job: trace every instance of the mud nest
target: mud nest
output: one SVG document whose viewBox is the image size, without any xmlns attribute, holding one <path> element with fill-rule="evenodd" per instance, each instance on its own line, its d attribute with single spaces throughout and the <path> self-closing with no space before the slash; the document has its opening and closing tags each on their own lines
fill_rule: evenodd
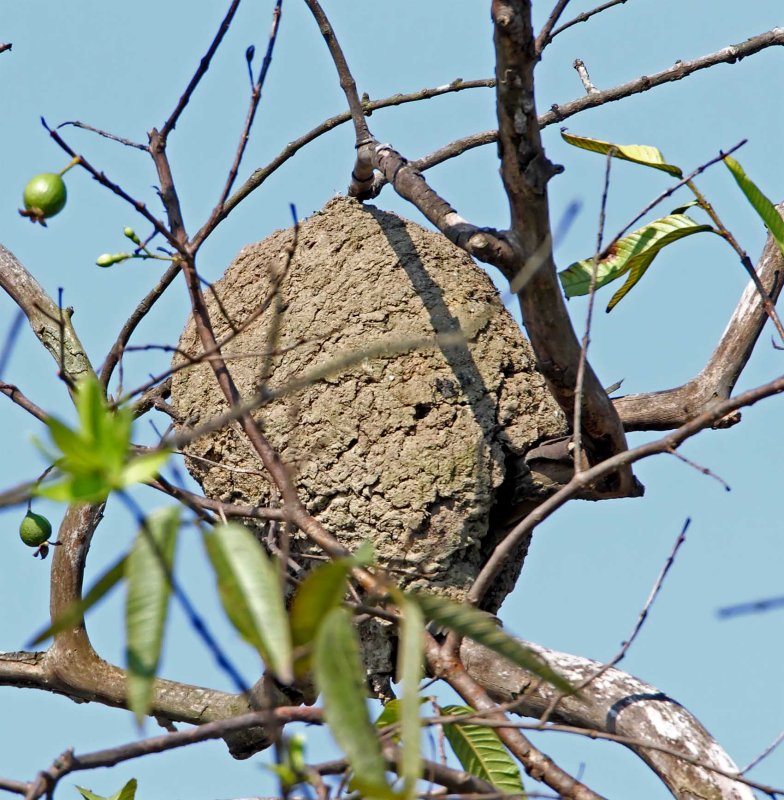
<svg viewBox="0 0 784 800">
<path fill-rule="evenodd" d="M 245 247 L 207 296 L 217 339 L 236 333 L 223 352 L 244 400 L 265 391 L 276 398 L 253 414 L 288 466 L 308 510 L 349 549 L 372 540 L 379 561 L 401 585 L 462 598 L 500 536 L 519 512 L 539 500 L 549 490 L 534 478 L 523 457 L 537 443 L 562 432 L 565 424 L 538 371 L 529 345 L 486 274 L 468 256 L 442 236 L 395 215 L 346 198 L 336 198 L 299 226 L 295 244 L 293 229 L 276 232 L 262 242 Z M 186 466 L 208 496 L 228 503 L 277 504 L 278 498 L 260 462 L 234 422 L 188 445 Z M 229 409 L 208 365 L 198 365 L 175 373 L 171 398 L 178 416 L 190 426 L 204 423 Z M 493 612 L 512 588 L 526 554 L 519 552 L 484 603 Z M 292 558 L 307 570 L 321 553 L 297 533 L 291 543 Z M 178 348 L 196 358 L 202 351 L 192 318 L 183 333 Z M 266 542 L 276 533 L 251 521 Z"/>
</svg>

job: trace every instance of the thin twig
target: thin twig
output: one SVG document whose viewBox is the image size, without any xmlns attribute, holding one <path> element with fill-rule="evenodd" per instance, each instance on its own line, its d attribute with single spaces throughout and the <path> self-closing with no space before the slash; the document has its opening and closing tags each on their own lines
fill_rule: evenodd
<svg viewBox="0 0 784 800">
<path fill-rule="evenodd" d="M 194 255 L 201 245 L 214 229 L 220 219 L 227 199 L 235 183 L 238 171 L 248 143 L 252 126 L 258 109 L 265 80 L 272 60 L 272 56 L 278 33 L 281 14 L 282 0 L 276 0 L 273 12 L 271 28 L 266 52 L 260 68 L 259 76 L 252 86 L 251 95 L 249 106 L 234 158 L 229 170 L 222 192 L 207 221 L 201 228 L 191 243 L 191 251 Z"/>
<path fill-rule="evenodd" d="M 740 774 L 744 775 L 766 758 L 772 754 L 784 740 L 784 731 L 781 731 L 775 739 L 758 755 L 747 764 L 744 768 L 740 770 Z"/>
<path fill-rule="evenodd" d="M 16 342 L 21 330 L 24 319 L 24 312 L 18 308 L 10 325 L 0 352 L 0 381 L 4 374 L 15 346 Z"/>
<path fill-rule="evenodd" d="M 721 402 L 661 438 L 615 455 L 583 472 L 577 474 L 564 486 L 543 502 L 511 530 L 496 548 L 481 570 L 468 593 L 467 600 L 473 603 L 479 603 L 507 559 L 523 539 L 529 535 L 535 528 L 573 497 L 622 464 L 631 464 L 655 454 L 668 453 L 690 438 L 737 409 L 753 405 L 761 400 L 784 392 L 784 376 Z"/>
<path fill-rule="evenodd" d="M 100 373 L 100 380 L 104 388 L 107 388 L 114 369 L 121 360 L 127 344 L 136 328 L 180 272 L 180 264 L 176 262 L 167 268 L 155 287 L 147 293 L 132 312 L 124 324 L 115 341 L 104 360 Z"/>
<path fill-rule="evenodd" d="M 745 614 L 764 612 L 784 607 L 784 597 L 774 597 L 721 608 L 717 611 L 717 615 L 721 618 L 728 618 Z"/>
<path fill-rule="evenodd" d="M 240 4 L 240 0 L 232 0 L 230 5 L 213 40 L 205 54 L 202 58 L 194 74 L 172 113 L 160 129 L 160 134 L 165 141 L 169 134 L 175 127 L 180 116 L 186 107 L 193 93 L 201 80 L 209 69 L 210 63 L 230 26 L 233 18 Z"/>
<path fill-rule="evenodd" d="M 50 128 L 42 116 L 41 122 L 53 140 L 68 154 L 74 158 L 79 158 L 79 163 L 95 180 L 131 205 L 141 215 L 175 248 L 180 249 L 180 245 L 172 235 L 162 221 L 158 220 L 148 209 L 145 204 L 131 196 L 117 184 L 112 181 L 101 171 L 92 166 L 84 157 L 77 154 L 64 140 L 55 129 Z"/>
<path fill-rule="evenodd" d="M 722 63 L 733 63 L 769 47 L 784 45 L 784 27 L 778 27 L 755 36 L 745 41 L 688 61 L 678 61 L 671 67 L 651 75 L 645 75 L 623 84 L 582 97 L 562 105 L 554 104 L 551 109 L 539 118 L 540 126 L 544 127 L 555 122 L 559 122 L 584 110 L 597 107 L 643 92 L 668 82 L 678 81 L 700 70 L 707 69 Z"/>
<path fill-rule="evenodd" d="M 577 73 L 587 93 L 590 94 L 598 93 L 599 91 L 591 81 L 590 76 L 582 59 L 579 58 L 574 61 L 573 66 Z"/>
<path fill-rule="evenodd" d="M 48 416 L 45 411 L 38 406 L 21 392 L 17 386 L 0 381 L 0 393 L 5 394 L 15 403 L 42 422 L 48 421 Z"/>
<path fill-rule="evenodd" d="M 575 25 L 586 21 L 592 17 L 612 7 L 620 4 L 624 4 L 628 0 L 609 0 L 609 1 L 591 10 L 579 14 L 571 20 L 565 23 L 553 31 L 550 37 L 550 42 L 562 32 Z"/>
<path fill-rule="evenodd" d="M 733 249 L 738 255 L 742 265 L 754 284 L 762 300 L 763 306 L 768 316 L 773 323 L 780 337 L 780 341 L 784 342 L 784 327 L 776 311 L 775 307 L 763 285 L 746 251 L 740 246 L 735 237 L 724 224 L 711 204 L 698 189 L 692 181 L 688 181 L 687 185 L 694 194 L 700 207 L 704 209 L 715 225 L 718 233 Z M 784 347 L 778 347 L 778 349 L 784 349 Z"/>
<path fill-rule="evenodd" d="M 705 467 L 686 457 L 677 450 L 672 450 L 671 454 L 678 459 L 707 477 L 710 477 L 717 481 L 727 492 L 731 491 L 731 487 L 726 481 L 706 467 Z"/>
<path fill-rule="evenodd" d="M 552 41 L 554 28 L 570 1 L 571 0 L 558 0 L 552 10 L 549 16 L 535 40 L 535 48 L 537 56 L 541 56 L 541 54 L 547 45 Z"/>
<path fill-rule="evenodd" d="M 114 747 L 79 755 L 70 752 L 58 758 L 44 774 L 49 780 L 49 785 L 52 790 L 57 782 L 70 773 L 117 765 L 126 761 L 191 745 L 195 743 L 224 737 L 229 734 L 266 724 L 300 721 L 310 724 L 320 724 L 322 720 L 321 708 L 301 707 L 280 707 L 275 709 L 251 712 L 223 720 L 206 723 L 199 726 L 135 741 Z M 27 797 L 35 800 L 46 792 L 46 788 Z"/>
<path fill-rule="evenodd" d="M 603 188 L 597 232 L 596 250 L 592 265 L 591 277 L 588 296 L 588 303 L 584 333 L 582 338 L 575 387 L 573 426 L 574 431 L 573 438 L 574 451 L 573 452 L 574 468 L 576 472 L 582 471 L 583 467 L 581 426 L 583 399 L 583 392 L 588 350 L 589 346 L 599 262 L 606 218 L 606 209 L 609 192 L 612 161 L 614 149 L 607 154 Z"/>
<path fill-rule="evenodd" d="M 77 121 L 65 121 L 56 126 L 58 130 L 66 126 L 70 126 L 89 131 L 103 137 L 119 143 L 125 146 L 141 150 L 145 152 L 149 152 L 149 146 L 141 144 L 94 127 L 88 124 Z"/>
<path fill-rule="evenodd" d="M 685 541 L 686 534 L 691 522 L 690 518 L 687 518 L 640 612 L 637 620 L 629 636 L 623 641 L 619 650 L 611 659 L 600 667 L 597 671 L 575 687 L 575 692 L 578 693 L 596 681 L 610 669 L 616 667 L 625 657 L 641 630 L 670 570 L 674 564 L 678 551 Z M 558 692 L 540 719 L 540 723 L 544 724 L 548 721 L 565 695 L 561 692 Z"/>
</svg>

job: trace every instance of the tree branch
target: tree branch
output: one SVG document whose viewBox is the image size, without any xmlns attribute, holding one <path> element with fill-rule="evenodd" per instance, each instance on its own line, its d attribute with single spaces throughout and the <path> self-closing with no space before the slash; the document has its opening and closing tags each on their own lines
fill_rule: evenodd
<svg viewBox="0 0 784 800">
<path fill-rule="evenodd" d="M 615 668 L 604 671 L 600 683 L 591 685 L 593 690 L 562 698 L 554 716 L 566 725 L 615 734 L 632 740 L 642 740 L 669 752 L 633 745 L 627 745 L 652 768 L 678 800 L 720 796 L 724 800 L 753 800 L 754 795 L 749 787 L 725 776 L 739 771 L 733 761 L 691 713 L 659 690 Z M 466 638 L 461 647 L 460 654 L 468 674 L 498 702 L 520 701 L 514 711 L 525 716 L 538 717 L 549 708 L 558 691 L 522 668 L 514 666 L 480 645 Z M 551 666 L 575 685 L 585 682 L 604 667 L 599 662 L 549 650 L 524 641 Z M 673 753 L 681 752 L 688 760 L 683 760 Z M 701 761 L 704 766 L 694 765 L 693 760 Z"/>
<path fill-rule="evenodd" d="M 563 120 L 589 108 L 593 108 L 643 92 L 665 83 L 680 80 L 700 70 L 709 68 L 721 63 L 734 63 L 769 47 L 784 45 L 784 27 L 777 27 L 735 45 L 731 45 L 713 53 L 696 58 L 690 61 L 678 61 L 673 66 L 649 76 L 644 76 L 609 89 L 586 95 L 563 105 L 554 104 L 551 109 L 540 117 L 540 128 Z"/>
<path fill-rule="evenodd" d="M 768 318 L 764 306 L 764 302 L 753 282 L 749 282 L 740 299 L 718 344 L 703 370 L 689 382 L 677 388 L 649 393 L 624 396 L 614 400 L 614 404 L 627 430 L 667 430 L 681 426 L 692 418 L 705 412 L 730 396 L 741 373 L 749 359 Z M 771 301 L 776 303 L 784 283 L 784 257 L 770 234 L 755 269 L 760 281 Z M 739 421 L 738 415 L 716 421 L 722 428 Z M 784 202 L 777 207 L 780 214 L 784 214 Z"/>
<path fill-rule="evenodd" d="M 518 275 L 508 276 L 520 302 L 524 323 L 543 374 L 553 395 L 571 422 L 573 416 L 577 373 L 581 349 L 565 306 L 554 263 L 546 186 L 557 170 L 544 155 L 536 113 L 533 72 L 537 60 L 531 23 L 531 9 L 529 0 L 493 0 L 492 11 L 495 29 L 497 96 L 501 172 L 511 211 L 511 237 L 517 254 Z M 581 423 L 586 453 L 591 464 L 600 462 L 626 449 L 626 439 L 619 417 L 590 364 L 585 362 Z M 604 491 L 622 495 L 638 494 L 631 470 L 625 468 L 605 482 Z"/>
<path fill-rule="evenodd" d="M 60 309 L 33 276 L 16 258 L 9 250 L 0 244 L 0 286 L 5 290 L 27 317 L 33 332 L 61 369 L 66 379 L 74 384 L 81 376 L 92 373 L 90 362 L 71 322 L 72 309 Z"/>
</svg>

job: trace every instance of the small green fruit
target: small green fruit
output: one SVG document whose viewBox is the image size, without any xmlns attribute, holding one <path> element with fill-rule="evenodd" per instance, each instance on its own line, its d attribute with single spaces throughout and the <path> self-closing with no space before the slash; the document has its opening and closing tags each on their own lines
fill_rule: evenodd
<svg viewBox="0 0 784 800">
<path fill-rule="evenodd" d="M 61 175 L 53 173 L 42 173 L 31 179 L 25 188 L 23 196 L 25 211 L 20 213 L 34 221 L 43 224 L 44 219 L 52 217 L 59 213 L 66 206 L 67 194 L 65 183 Z"/>
<path fill-rule="evenodd" d="M 19 531 L 22 541 L 27 545 L 31 547 L 38 548 L 49 540 L 52 533 L 52 526 L 48 519 L 42 515 L 28 511 L 20 525 Z"/>
</svg>

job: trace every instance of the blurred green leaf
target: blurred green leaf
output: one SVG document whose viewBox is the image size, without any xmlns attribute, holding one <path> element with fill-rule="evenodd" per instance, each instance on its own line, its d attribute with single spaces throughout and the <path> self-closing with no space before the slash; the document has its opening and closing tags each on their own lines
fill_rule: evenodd
<svg viewBox="0 0 784 800">
<path fill-rule="evenodd" d="M 290 628 L 280 585 L 278 570 L 251 532 L 241 524 L 233 522 L 218 526 L 204 533 L 203 538 L 208 556 L 216 575 L 220 597 L 228 617 L 242 637 L 257 649 L 265 663 L 282 683 L 289 684 L 292 680 L 292 646 Z"/>
<path fill-rule="evenodd" d="M 596 265 L 596 285 L 597 289 L 627 274 L 627 278 L 623 285 L 612 297 L 607 307 L 608 313 L 637 284 L 663 248 L 690 235 L 703 232 L 716 232 L 709 224 L 699 224 L 685 214 L 672 214 L 648 224 L 627 235 L 615 243 L 606 257 L 599 260 Z M 567 298 L 589 293 L 595 258 L 591 257 L 574 263 L 558 274 Z"/>
<path fill-rule="evenodd" d="M 85 612 L 99 601 L 125 577 L 127 556 L 123 556 L 101 575 L 87 592 L 81 600 L 72 603 L 45 629 L 34 638 L 28 646 L 35 646 L 65 630 L 69 630 L 77 625 L 82 619 Z"/>
<path fill-rule="evenodd" d="M 137 787 L 137 782 L 135 778 L 131 778 L 120 791 L 109 797 L 100 796 L 80 786 L 75 787 L 85 800 L 134 800 Z"/>
<path fill-rule="evenodd" d="M 130 442 L 133 416 L 131 408 L 111 409 L 107 406 L 100 383 L 92 375 L 80 379 L 75 390 L 75 402 L 80 425 L 74 429 L 54 417 L 49 417 L 46 422 L 52 441 L 60 452 L 54 456 L 56 467 L 63 476 L 62 480 L 37 486 L 34 490 L 35 494 L 59 501 L 74 502 L 99 502 L 105 499 L 112 490 L 124 488 L 133 483 L 148 480 L 160 470 L 169 455 L 168 450 L 152 451 L 132 459 Z"/>
<path fill-rule="evenodd" d="M 353 772 L 351 785 L 365 797 L 386 800 L 397 796 L 388 785 L 385 774 L 385 766 L 376 730 L 370 721 L 367 708 L 365 676 L 358 643 L 350 612 L 341 608 L 335 608 L 325 617 L 316 634 L 313 665 L 316 681 L 323 698 L 325 718 L 336 741 L 345 754 Z"/>
<path fill-rule="evenodd" d="M 503 744 L 494 729 L 475 723 L 444 723 L 443 728 L 446 737 L 464 769 L 473 775 L 487 781 L 501 791 L 519 796 L 525 796 L 519 770 L 514 760 Z M 474 710 L 467 706 L 451 705 L 442 707 L 442 714 L 451 716 L 476 714 Z"/>
<path fill-rule="evenodd" d="M 127 685 L 129 706 L 139 723 L 150 708 L 155 678 L 159 665 L 171 588 L 171 575 L 179 523 L 179 506 L 174 506 L 158 510 L 147 517 L 146 526 L 138 533 L 126 563 L 127 590 L 126 613 L 126 651 L 128 672 Z"/>
<path fill-rule="evenodd" d="M 560 690 L 568 693 L 572 691 L 572 685 L 548 665 L 540 655 L 503 631 L 490 615 L 467 604 L 461 604 L 447 598 L 421 593 L 407 593 L 422 609 L 426 618 L 445 628 L 467 637 L 506 658 L 511 662 L 535 674 Z"/>
<path fill-rule="evenodd" d="M 683 176 L 682 170 L 678 167 L 667 163 L 661 151 L 654 147 L 645 145 L 619 145 L 592 138 L 573 135 L 562 129 L 561 134 L 563 139 L 568 143 L 576 147 L 605 155 L 612 153 L 612 157 L 657 169 L 679 178 Z"/>
<path fill-rule="evenodd" d="M 121 488 L 138 483 L 143 483 L 152 479 L 158 474 L 171 454 L 169 450 L 155 450 L 136 457 L 121 468 L 119 481 Z"/>
<path fill-rule="evenodd" d="M 765 224 L 776 243 L 781 253 L 784 254 L 784 221 L 774 205 L 748 177 L 738 162 L 730 156 L 724 156 L 724 162 L 751 205 Z"/>
<path fill-rule="evenodd" d="M 417 783 L 422 773 L 420 704 L 419 689 L 422 673 L 425 627 L 424 618 L 420 606 L 401 592 L 397 591 L 393 595 L 402 613 L 398 646 L 397 680 L 402 686 L 402 693 L 400 705 L 400 732 L 402 743 L 402 750 L 400 764 L 400 774 L 404 782 L 403 793 L 408 800 L 413 800 L 416 796 Z"/>
<path fill-rule="evenodd" d="M 319 626 L 328 613 L 342 603 L 347 589 L 348 577 L 352 567 L 351 561 L 347 559 L 340 559 L 323 564 L 315 569 L 305 577 L 295 593 L 291 608 L 290 620 L 293 647 L 297 648 L 309 645 L 313 640 Z M 296 676 L 303 677 L 310 669 L 313 656 L 304 656 L 297 659 L 294 667 Z"/>
</svg>

